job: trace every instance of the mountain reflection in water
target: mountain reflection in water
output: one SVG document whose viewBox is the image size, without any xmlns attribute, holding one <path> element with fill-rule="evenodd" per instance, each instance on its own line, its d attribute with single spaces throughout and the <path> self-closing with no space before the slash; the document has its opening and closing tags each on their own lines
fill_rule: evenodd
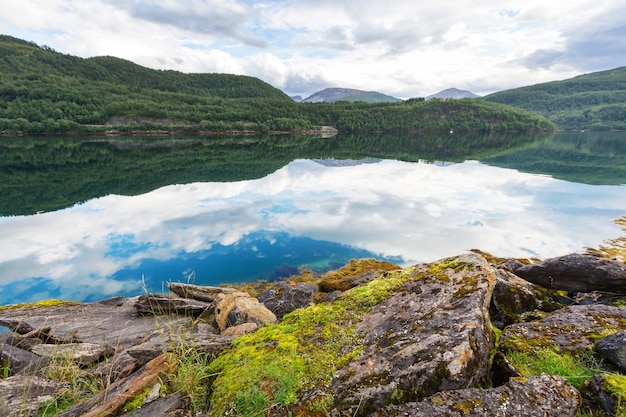
<svg viewBox="0 0 626 417">
<path fill-rule="evenodd" d="M 604 239 L 620 235 L 612 221 L 622 215 L 626 206 L 626 186 L 592 186 L 490 166 L 475 161 L 453 164 L 414 163 L 391 160 L 334 166 L 309 160 L 296 160 L 262 179 L 224 183 L 197 183 L 167 186 L 139 196 L 106 195 L 67 209 L 34 215 L 0 218 L 0 304 L 51 298 L 94 300 L 114 295 L 137 295 L 145 289 L 161 291 L 168 280 L 180 281 L 192 276 L 196 284 L 212 284 L 278 277 L 280 268 L 293 273 L 302 265 L 319 270 L 336 267 L 354 257 L 376 256 L 405 265 L 423 261 L 430 261 L 476 248 L 501 256 L 526 257 L 550 257 L 596 246 Z"/>
</svg>

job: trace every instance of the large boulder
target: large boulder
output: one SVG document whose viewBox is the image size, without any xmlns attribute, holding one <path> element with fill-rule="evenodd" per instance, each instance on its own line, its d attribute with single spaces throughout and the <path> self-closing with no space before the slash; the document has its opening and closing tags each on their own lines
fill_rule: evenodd
<svg viewBox="0 0 626 417">
<path fill-rule="evenodd" d="M 221 294 L 216 297 L 215 304 L 215 320 L 220 331 L 224 331 L 226 328 L 250 322 L 263 325 L 277 322 L 277 316 L 255 298 L 244 292 L 235 292 L 233 293 Z"/>
<path fill-rule="evenodd" d="M 302 283 L 279 282 L 267 290 L 258 294 L 256 298 L 262 303 L 280 319 L 286 314 L 302 307 L 310 305 L 318 292 L 317 285 Z"/>
<path fill-rule="evenodd" d="M 536 264 L 524 265 L 514 270 L 515 274 L 530 282 L 537 284 L 549 289 L 555 289 L 576 292 L 583 292 L 604 291 L 614 293 L 626 294 L 626 265 L 617 261 L 591 255 L 579 254 L 570 254 L 563 256 L 548 259 Z"/>
<path fill-rule="evenodd" d="M 352 415 L 367 415 L 394 401 L 416 401 L 441 391 L 467 388 L 486 383 L 488 376 L 488 365 L 492 331 L 489 319 L 488 309 L 495 280 L 495 270 L 479 255 L 469 254 L 417 267 L 413 273 L 413 278 L 365 315 L 356 328 L 365 340 L 362 354 L 338 372 L 331 385 L 337 408 Z"/>
<path fill-rule="evenodd" d="M 217 376 L 212 386 L 210 416 L 264 414 L 270 415 L 335 416 L 367 416 L 391 403 L 418 401 L 440 391 L 461 389 L 489 384 L 489 364 L 493 330 L 489 321 L 488 309 L 495 278 L 495 270 L 481 255 L 469 254 L 390 272 L 372 281 L 344 292 L 332 302 L 319 303 L 287 314 L 279 324 L 260 328 L 249 337 L 241 339 L 208 366 Z"/>
<path fill-rule="evenodd" d="M 500 348 L 529 352 L 531 353 L 537 349 L 550 348 L 556 348 L 560 351 L 573 353 L 582 352 L 593 347 L 594 341 L 609 331 L 617 331 L 623 329 L 626 324 L 626 309 L 617 307 L 598 304 L 600 305 L 576 305 L 565 307 L 547 315 L 543 319 L 532 322 L 513 324 L 503 330 L 500 340 Z"/>
<path fill-rule="evenodd" d="M 376 417 L 402 417 L 406 416 L 417 417 L 457 417 L 461 416 L 470 417 L 496 416 L 519 417 L 575 417 L 581 400 L 578 391 L 567 383 L 563 378 L 546 375 L 526 378 L 512 378 L 509 384 L 491 389 L 472 388 L 438 393 L 422 401 L 386 407 L 375 413 Z"/>
</svg>

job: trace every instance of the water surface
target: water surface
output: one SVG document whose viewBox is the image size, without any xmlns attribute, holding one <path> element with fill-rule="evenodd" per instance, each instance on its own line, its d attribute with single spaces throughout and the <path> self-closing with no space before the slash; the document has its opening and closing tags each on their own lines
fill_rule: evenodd
<svg viewBox="0 0 626 417">
<path fill-rule="evenodd" d="M 496 137 L 479 139 L 492 145 L 475 151 L 466 145 L 471 138 L 459 138 L 460 148 L 450 147 L 451 138 L 444 137 L 433 145 L 415 138 L 404 138 L 404 147 L 384 148 L 385 138 L 364 138 L 360 149 L 354 137 L 344 138 L 352 143 L 348 148 L 340 139 L 308 139 L 305 147 L 282 139 L 283 146 L 271 152 L 271 141 L 257 140 L 256 145 L 275 156 L 255 163 L 244 149 L 255 146 L 255 140 L 211 147 L 188 138 L 185 147 L 150 146 L 127 143 L 111 148 L 110 139 L 61 145 L 36 142 L 31 146 L 58 156 L 64 149 L 70 162 L 82 154 L 86 163 L 74 162 L 83 175 L 63 186 L 59 178 L 72 178 L 65 163 L 57 169 L 47 160 L 29 170 L 18 162 L 25 160 L 26 150 L 13 144 L 19 155 L 4 173 L 22 176 L 34 189 L 5 183 L 6 194 L 14 196 L 46 186 L 56 192 L 39 200 L 23 198 L 30 208 L 19 208 L 17 200 L 2 205 L 6 210 L 38 212 L 0 217 L 0 304 L 55 298 L 93 302 L 114 295 L 128 296 L 164 289 L 168 280 L 208 285 L 285 277 L 305 267 L 320 272 L 342 265 L 352 258 L 375 257 L 404 265 L 435 260 L 477 248 L 501 256 L 547 258 L 585 249 L 622 234 L 613 221 L 626 213 L 625 153 L 621 154 L 626 137 L 619 136 L 590 151 L 603 137 L 558 136 L 511 140 L 513 147 L 502 146 L 508 140 Z M 138 152 L 158 149 L 160 160 L 169 158 L 170 164 L 159 170 L 117 172 L 100 169 L 101 181 L 87 167 L 103 163 L 99 156 L 114 166 L 131 153 L 136 160 L 148 163 Z M 178 160 L 172 154 L 195 145 L 197 161 L 187 155 Z M 195 181 L 168 185 L 163 171 L 175 178 L 192 177 Z M 126 195 L 105 191 L 120 186 L 130 191 Z M 85 195 L 83 203 L 73 204 L 71 195 Z M 543 164 L 553 169 L 549 174 L 535 167 Z M 562 159 L 565 154 L 573 160 L 568 166 Z M 552 152 L 558 164 L 547 162 Z M 234 148 L 236 152 L 224 152 L 224 146 Z M 57 203 L 64 208 L 46 210 Z M 434 155 L 432 149 L 439 149 L 444 155 Z M 147 184 L 128 183 L 128 178 Z M 86 146 L 96 153 L 83 152 Z"/>
</svg>

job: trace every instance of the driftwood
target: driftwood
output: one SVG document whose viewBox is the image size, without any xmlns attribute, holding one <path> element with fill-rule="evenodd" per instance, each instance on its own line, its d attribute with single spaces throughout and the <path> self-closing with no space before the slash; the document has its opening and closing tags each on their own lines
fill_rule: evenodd
<svg viewBox="0 0 626 417">
<path fill-rule="evenodd" d="M 173 297 L 156 294 L 147 294 L 139 297 L 135 304 L 135 308 L 139 314 L 144 315 L 177 314 L 196 316 L 213 307 L 211 303 L 192 299 Z"/>
<path fill-rule="evenodd" d="M 170 282 L 168 285 L 168 289 L 179 296 L 185 298 L 189 298 L 201 301 L 209 302 L 213 302 L 219 294 L 226 294 L 238 291 L 232 288 L 209 286 L 200 286 L 191 284 L 187 284 Z"/>
<path fill-rule="evenodd" d="M 162 354 L 152 360 L 136 372 L 128 377 L 117 381 L 110 386 L 93 397 L 88 401 L 61 414 L 57 417 L 74 417 L 78 416 L 89 417 L 104 417 L 113 415 L 118 410 L 128 401 L 148 387 L 163 373 L 170 369 L 170 365 L 166 362 L 166 354 Z M 102 405 L 94 406 L 102 400 Z"/>
</svg>

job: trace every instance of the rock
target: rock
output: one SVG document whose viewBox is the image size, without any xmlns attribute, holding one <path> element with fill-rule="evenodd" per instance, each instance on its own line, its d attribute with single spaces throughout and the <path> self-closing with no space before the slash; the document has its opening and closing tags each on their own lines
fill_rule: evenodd
<svg viewBox="0 0 626 417">
<path fill-rule="evenodd" d="M 211 357 L 215 357 L 222 351 L 228 348 L 234 339 L 233 335 L 206 333 L 192 333 L 181 328 L 180 333 L 164 332 L 155 332 L 151 335 L 142 343 L 127 349 L 125 352 L 136 360 L 140 367 L 164 352 L 179 352 L 188 350 L 192 348 Z"/>
<path fill-rule="evenodd" d="M 27 376 L 20 375 L 7 378 L 0 378 L 0 416 L 7 417 L 28 417 L 37 415 L 37 411 L 41 405 L 58 397 L 63 390 L 67 389 L 68 383 L 63 383 L 55 382 L 35 376 Z"/>
<path fill-rule="evenodd" d="M 409 281 L 389 298 L 372 309 L 356 327 L 365 339 L 365 348 L 360 357 L 341 369 L 333 380 L 331 389 L 335 396 L 335 403 L 342 411 L 352 415 L 367 415 L 400 397 L 404 401 L 416 401 L 443 390 L 461 389 L 474 386 L 487 380 L 491 332 L 488 311 L 489 302 L 495 281 L 495 270 L 479 255 L 469 254 L 417 267 L 414 272 L 415 280 Z"/>
<path fill-rule="evenodd" d="M 595 349 L 599 353 L 613 364 L 619 368 L 622 372 L 626 372 L 626 331 L 620 331 L 616 333 L 598 340 L 595 345 Z"/>
<path fill-rule="evenodd" d="M 339 290 L 343 291 L 368 282 L 386 272 L 399 269 L 399 266 L 383 261 L 379 261 L 372 259 L 363 259 L 359 260 L 352 260 L 346 265 L 338 270 L 326 273 L 319 283 L 319 287 L 320 291 L 328 293 Z"/>
<path fill-rule="evenodd" d="M 532 353 L 535 349 L 550 348 L 556 347 L 559 351 L 575 353 L 584 351 L 593 346 L 593 340 L 608 330 L 622 330 L 626 324 L 626 309 L 617 307 L 602 305 L 572 305 L 548 314 L 545 318 L 533 322 L 513 324 L 503 330 L 500 340 L 500 348 L 518 350 Z"/>
<path fill-rule="evenodd" d="M 402 416 L 421 417 L 457 417 L 461 416 L 468 417 L 498 416 L 517 417 L 575 417 L 580 401 L 580 394 L 562 378 L 553 376 L 542 375 L 537 377 L 521 378 L 513 378 L 508 385 L 490 389 L 471 388 L 438 393 L 422 401 L 386 407 L 376 413 L 375 417 L 398 417 Z"/>
<path fill-rule="evenodd" d="M 148 403 L 140 408 L 120 415 L 120 417 L 151 417 L 155 416 L 166 417 L 173 417 L 186 415 L 185 411 L 186 404 L 181 394 L 176 392 L 175 394 L 162 398 L 157 399 Z"/>
<path fill-rule="evenodd" d="M 302 307 L 310 305 L 318 292 L 318 286 L 313 284 L 280 282 L 267 290 L 258 294 L 256 298 L 262 303 L 280 319 L 286 314 Z"/>
<path fill-rule="evenodd" d="M 247 322 L 249 323 L 245 323 L 227 328 L 220 335 L 225 336 L 239 337 L 243 335 L 251 332 L 257 329 L 260 326 L 256 323 Z"/>
<path fill-rule="evenodd" d="M 12 308 L 0 311 L 0 320 L 15 322 L 28 331 L 50 327 L 49 336 L 57 343 L 83 343 L 103 344 L 114 347 L 118 352 L 140 343 L 148 335 L 159 329 L 174 329 L 190 327 L 191 319 L 174 315 L 138 317 L 134 307 L 135 299 L 127 299 L 122 305 L 109 305 L 98 303 L 88 303 L 66 304 L 33 308 L 28 306 Z"/>
<path fill-rule="evenodd" d="M 496 281 L 491 301 L 490 312 L 492 323 L 501 330 L 508 325 L 523 321 L 528 314 L 536 310 L 546 311 L 551 312 L 563 306 L 549 298 L 548 290 L 542 287 L 524 280 L 513 274 L 507 271 L 498 269 L 496 277 Z"/>
<path fill-rule="evenodd" d="M 212 310 L 213 304 L 208 302 L 185 298 L 181 298 L 164 295 L 154 294 L 147 294 L 139 297 L 134 306 L 139 314 L 144 315 L 180 314 L 183 315 L 198 316 L 208 310 Z"/>
<path fill-rule="evenodd" d="M 168 289 L 179 296 L 185 298 L 190 298 L 201 301 L 209 302 L 213 302 L 219 294 L 225 294 L 237 292 L 236 289 L 224 287 L 206 286 L 200 286 L 188 284 L 169 282 L 168 285 Z"/>
<path fill-rule="evenodd" d="M 49 362 L 48 358 L 41 357 L 21 348 L 6 344 L 0 344 L 0 367 L 6 366 L 10 371 L 11 375 L 20 375 L 18 374 L 34 375 L 38 373 L 38 371 L 45 367 Z"/>
<path fill-rule="evenodd" d="M 244 292 L 234 292 L 236 293 L 221 294 L 216 298 L 215 305 L 215 320 L 220 331 L 224 331 L 228 327 L 250 322 L 256 323 L 262 325 L 277 322 L 277 316 L 268 309 L 255 298 Z"/>
<path fill-rule="evenodd" d="M 497 387 L 508 383 L 511 378 L 517 377 L 521 377 L 522 375 L 501 351 L 496 351 L 493 357 L 490 373 L 491 382 L 493 387 Z"/>
<path fill-rule="evenodd" d="M 32 351 L 34 354 L 52 359 L 57 358 L 61 358 L 65 360 L 70 360 L 75 363 L 82 366 L 90 366 L 102 360 L 107 357 L 112 355 L 114 349 L 104 344 L 81 343 L 55 344 L 40 344 L 33 347 Z"/>
<path fill-rule="evenodd" d="M 626 265 L 620 262 L 591 255 L 577 254 L 570 254 L 564 256 L 548 259 L 536 264 L 526 265 L 515 269 L 514 273 L 527 281 L 537 284 L 549 289 L 555 289 L 576 292 L 583 292 L 604 291 L 614 293 L 626 294 Z"/>
</svg>

